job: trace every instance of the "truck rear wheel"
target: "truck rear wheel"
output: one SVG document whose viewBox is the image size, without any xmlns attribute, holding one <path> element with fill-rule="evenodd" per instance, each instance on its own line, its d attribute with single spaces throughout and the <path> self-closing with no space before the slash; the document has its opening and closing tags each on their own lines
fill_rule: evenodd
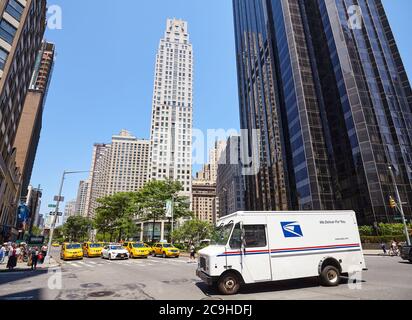
<svg viewBox="0 0 412 320">
<path fill-rule="evenodd" d="M 227 273 L 220 278 L 217 285 L 218 289 L 222 294 L 227 295 L 234 295 L 238 293 L 239 292 L 241 283 L 237 276 L 233 273 Z"/>
<path fill-rule="evenodd" d="M 340 282 L 340 274 L 339 270 L 335 267 L 330 265 L 325 267 L 322 271 L 320 276 L 321 284 L 328 287 L 338 286 Z"/>
</svg>

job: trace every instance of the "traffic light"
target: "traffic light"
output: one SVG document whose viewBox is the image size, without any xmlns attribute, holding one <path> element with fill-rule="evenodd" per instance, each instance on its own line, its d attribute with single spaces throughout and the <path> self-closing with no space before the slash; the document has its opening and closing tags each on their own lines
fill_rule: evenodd
<svg viewBox="0 0 412 320">
<path fill-rule="evenodd" d="M 391 208 L 395 208 L 397 207 L 397 203 L 396 202 L 391 195 L 389 198 L 389 203 Z"/>
</svg>

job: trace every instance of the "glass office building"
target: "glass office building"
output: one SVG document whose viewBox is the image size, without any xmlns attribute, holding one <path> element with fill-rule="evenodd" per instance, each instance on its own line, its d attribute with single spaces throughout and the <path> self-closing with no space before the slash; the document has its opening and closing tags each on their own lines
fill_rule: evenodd
<svg viewBox="0 0 412 320">
<path fill-rule="evenodd" d="M 257 175 L 246 177 L 246 205 L 248 210 L 314 210 L 351 209 L 357 212 L 360 223 L 386 222 L 396 220 L 397 214 L 389 205 L 389 197 L 395 193 L 388 166 L 392 164 L 406 215 L 412 217 L 412 97 L 410 85 L 381 1 L 376 0 L 233 0 L 234 8 L 241 123 L 241 128 L 252 134 L 252 129 L 260 132 L 260 170 Z"/>
</svg>

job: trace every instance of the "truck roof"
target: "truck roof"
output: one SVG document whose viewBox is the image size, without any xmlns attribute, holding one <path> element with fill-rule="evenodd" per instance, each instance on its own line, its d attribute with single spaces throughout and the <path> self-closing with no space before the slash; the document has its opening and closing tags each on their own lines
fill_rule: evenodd
<svg viewBox="0 0 412 320">
<path fill-rule="evenodd" d="M 326 211 L 318 210 L 313 210 L 309 211 L 242 211 L 238 212 L 225 216 L 222 217 L 218 220 L 226 220 L 226 219 L 238 216 L 257 216 L 262 215 L 266 216 L 271 215 L 275 216 L 278 215 L 320 215 L 318 214 L 327 215 L 350 214 L 354 214 L 356 213 L 352 210 L 330 210 Z"/>
</svg>

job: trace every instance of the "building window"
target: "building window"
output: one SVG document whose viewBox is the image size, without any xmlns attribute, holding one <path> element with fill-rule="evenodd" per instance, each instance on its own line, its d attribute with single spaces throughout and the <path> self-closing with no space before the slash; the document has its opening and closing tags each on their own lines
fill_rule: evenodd
<svg viewBox="0 0 412 320">
<path fill-rule="evenodd" d="M 1 48 L 0 49 L 0 70 L 3 70 L 5 66 L 8 56 L 8 53 L 4 50 Z"/>
<path fill-rule="evenodd" d="M 6 12 L 8 13 L 14 18 L 18 21 L 20 21 L 22 15 L 25 7 L 15 0 L 9 0 L 9 2 L 6 8 Z"/>
<path fill-rule="evenodd" d="M 0 37 L 11 45 L 13 42 L 14 37 L 17 30 L 16 28 L 9 23 L 3 19 L 0 23 Z"/>
</svg>

